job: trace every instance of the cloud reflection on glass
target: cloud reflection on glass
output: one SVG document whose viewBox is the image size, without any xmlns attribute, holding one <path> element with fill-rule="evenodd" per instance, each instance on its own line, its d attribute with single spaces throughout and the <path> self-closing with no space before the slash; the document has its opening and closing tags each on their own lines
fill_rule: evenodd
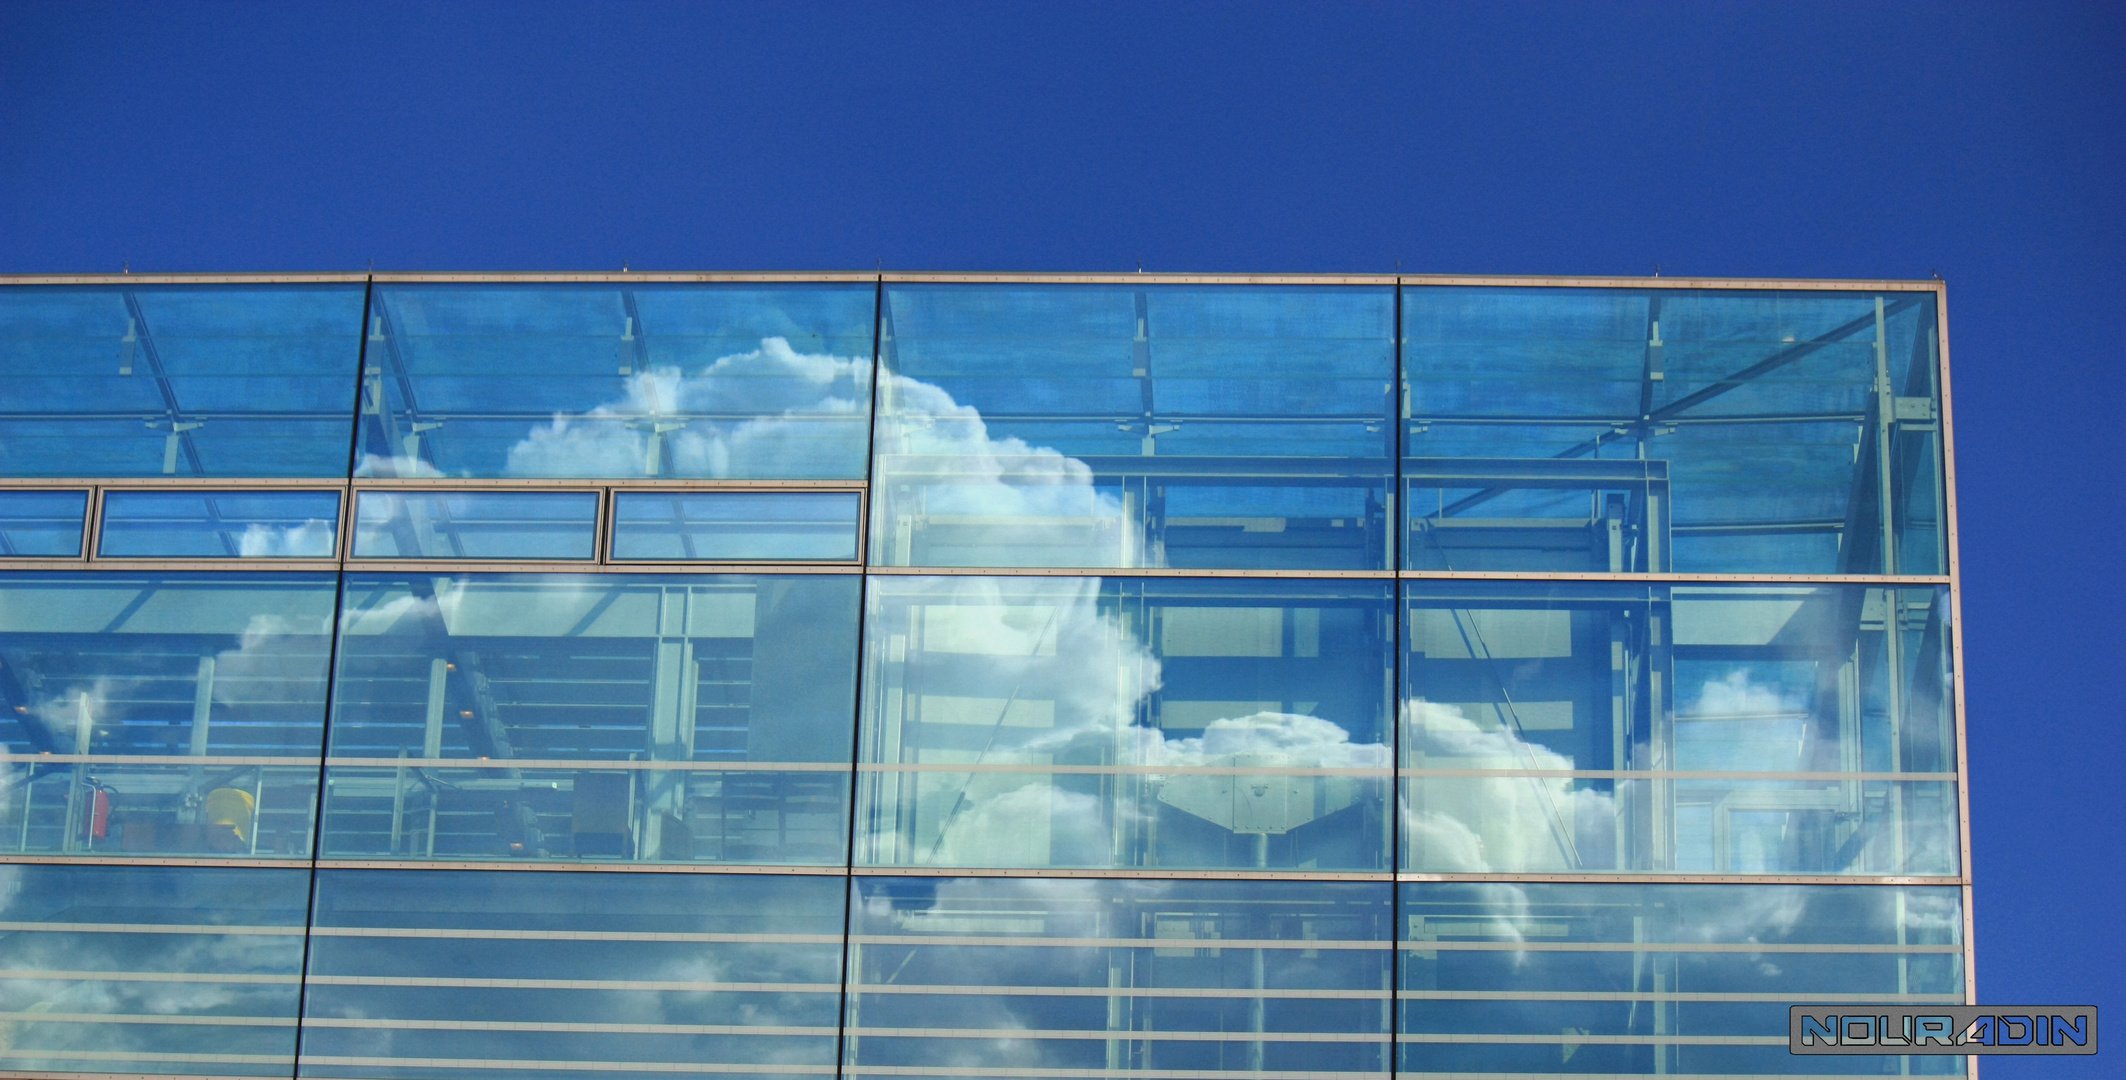
<svg viewBox="0 0 2126 1080">
<path fill-rule="evenodd" d="M 858 861 L 869 865 L 1386 868 L 1387 702 L 1377 674 L 1386 657 L 1389 610 L 1386 582 L 1252 581 L 950 577 L 873 579 L 866 652 L 879 675 L 869 682 L 862 716 Z"/>
</svg>

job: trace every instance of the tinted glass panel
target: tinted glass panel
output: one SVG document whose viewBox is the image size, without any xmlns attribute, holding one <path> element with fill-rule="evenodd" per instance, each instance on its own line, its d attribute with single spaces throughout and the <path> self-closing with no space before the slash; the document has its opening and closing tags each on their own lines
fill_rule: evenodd
<svg viewBox="0 0 2126 1080">
<path fill-rule="evenodd" d="M 1845 586 L 1673 586 L 1406 581 L 1403 762 L 1405 867 L 1414 870 L 1475 871 L 1683 870 L 1728 873 L 1954 874 L 1957 863 L 1954 727 L 1946 589 Z"/>
<path fill-rule="evenodd" d="M 161 854 L 307 857 L 316 789 L 333 605 L 332 575 L 156 575 L 98 574 L 0 574 L 0 735 L 4 733 L 8 776 L 0 804 L 0 850 L 77 855 Z"/>
<path fill-rule="evenodd" d="M 96 1076 L 159 1074 L 286 1077 L 292 1070 L 309 872 L 305 869 L 19 865 L 6 867 L 0 909 L 9 931 L 0 937 L 0 1012 L 5 1012 L 0 1068 L 10 1075 L 86 1074 Z"/>
<path fill-rule="evenodd" d="M 854 561 L 857 557 L 860 496 L 855 493 L 720 493 L 624 492 L 616 494 L 613 558 L 635 560 L 791 560 Z"/>
<path fill-rule="evenodd" d="M 859 878 L 855 884 L 844 1076 L 989 1076 L 1384 1076 L 1388 1073 L 1391 884 Z"/>
<path fill-rule="evenodd" d="M 1425 286 L 1404 291 L 1406 566 L 1422 569 L 1831 573 L 1944 573 L 1935 304 L 1931 293 L 1735 292 Z"/>
<path fill-rule="evenodd" d="M 840 864 L 844 863 L 859 586 L 855 576 L 553 575 L 350 575 L 347 582 L 326 806 L 324 853 L 415 858 Z"/>
<path fill-rule="evenodd" d="M 81 554 L 88 497 L 86 491 L 0 491 L 0 558 L 41 557 L 76 557 Z"/>
<path fill-rule="evenodd" d="M 357 476 L 863 478 L 871 393 L 874 285 L 860 284 L 739 285 L 378 285 L 371 314 Z"/>
<path fill-rule="evenodd" d="M 364 286 L 358 284 L 194 286 L 24 286 L 0 288 L 0 474 L 15 476 L 97 476 L 338 477 L 346 473 Z"/>
<path fill-rule="evenodd" d="M 845 893 L 840 877 L 788 876 L 328 870 L 320 873 L 304 1027 L 302 1076 L 422 1079 L 466 1076 L 778 1077 L 833 1073 Z"/>
<path fill-rule="evenodd" d="M 1386 789 L 1389 772 L 1390 593 L 1387 582 L 888 577 L 871 579 L 860 776 L 859 865 L 1302 868 L 1381 871 L 1388 867 Z"/>
<path fill-rule="evenodd" d="M 1393 296 L 1382 288 L 1130 286 L 903 285 L 886 288 L 881 357 L 889 376 L 880 396 L 872 559 L 885 565 L 1387 568 L 1386 504 L 1393 468 Z"/>
<path fill-rule="evenodd" d="M 358 493 L 354 558 L 509 559 L 590 559 L 594 557 L 599 496 L 593 492 L 399 492 L 365 491 Z"/>
<path fill-rule="evenodd" d="M 1845 1076 L 1903 1072 L 1961 1075 L 1963 1058 L 1887 1057 L 1795 1058 L 1786 1051 L 1788 1003 L 1962 1003 L 1961 907 L 1957 889 L 1862 886 L 1468 883 L 1403 883 L 1399 919 L 1398 1037 L 1401 1076 L 1678 1074 L 1703 1077 L 1833 1072 Z"/>
<path fill-rule="evenodd" d="M 268 492 L 128 491 L 105 493 L 98 554 L 107 557 L 224 558 L 331 558 L 336 551 L 340 495 L 333 492 Z"/>
</svg>

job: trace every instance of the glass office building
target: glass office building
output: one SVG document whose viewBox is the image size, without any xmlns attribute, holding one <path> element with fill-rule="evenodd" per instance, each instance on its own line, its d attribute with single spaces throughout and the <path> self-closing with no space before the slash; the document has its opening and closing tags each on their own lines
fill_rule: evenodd
<svg viewBox="0 0 2126 1080">
<path fill-rule="evenodd" d="M 1959 1057 L 1790 1057 L 1788 1005 L 1960 1003 L 1971 999 L 1968 845 L 1945 325 L 1940 283 L 1205 275 L 380 275 L 0 278 L 0 1073 L 29 1076 L 1072 1078 L 1964 1074 Z"/>
</svg>

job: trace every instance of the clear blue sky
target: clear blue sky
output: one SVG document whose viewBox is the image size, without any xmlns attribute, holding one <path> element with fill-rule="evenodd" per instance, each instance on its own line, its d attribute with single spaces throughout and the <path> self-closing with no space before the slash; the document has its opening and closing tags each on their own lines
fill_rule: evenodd
<svg viewBox="0 0 2126 1080">
<path fill-rule="evenodd" d="M 2126 633 L 2119 447 L 2126 392 L 2118 344 L 2126 327 L 2126 4 L 1809 3 L 1535 4 L 512 4 L 0 3 L 0 272 L 377 269 L 831 268 L 1314 271 L 1497 272 L 1946 278 L 1950 283 L 1975 827 L 1981 1001 L 2112 1004 L 2122 983 Z M 1987 1077 L 2099 1075 L 2094 1061 L 2000 1062 Z"/>
</svg>

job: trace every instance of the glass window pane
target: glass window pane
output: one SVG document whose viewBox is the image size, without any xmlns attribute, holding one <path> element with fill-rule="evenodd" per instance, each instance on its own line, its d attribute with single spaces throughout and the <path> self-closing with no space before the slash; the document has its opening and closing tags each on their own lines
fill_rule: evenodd
<svg viewBox="0 0 2126 1080">
<path fill-rule="evenodd" d="M 1727 873 L 1954 874 L 1958 858 L 1953 709 L 1946 589 L 1816 585 L 1699 586 L 1405 581 L 1404 729 L 1402 739 L 1404 868 L 1441 871 L 1697 871 Z"/>
<path fill-rule="evenodd" d="M 1388 568 L 1386 506 L 1393 467 L 1393 296 L 1386 288 L 1176 286 L 891 285 L 886 288 L 880 354 L 889 379 L 882 388 L 874 480 L 872 560 L 883 565 L 1268 568 Z"/>
<path fill-rule="evenodd" d="M 8 779 L 0 796 L 0 850 L 73 855 L 133 856 L 163 854 L 307 858 L 316 790 L 333 604 L 332 575 L 35 574 L 0 574 L 0 734 L 5 739 Z"/>
<path fill-rule="evenodd" d="M 352 574 L 347 577 L 323 839 L 326 855 L 432 859 L 844 864 L 853 719 L 859 586 L 855 575 L 740 576 L 402 575 Z"/>
<path fill-rule="evenodd" d="M 309 880 L 308 868 L 270 868 L 18 865 L 7 867 L 7 887 L 0 891 L 0 917 L 9 927 L 0 940 L 1 1070 L 12 1076 L 184 1074 L 190 1076 L 291 1076 Z"/>
<path fill-rule="evenodd" d="M 114 491 L 105 493 L 98 554 L 104 557 L 223 558 L 332 558 L 336 551 L 340 498 L 336 492 L 296 491 Z"/>
<path fill-rule="evenodd" d="M 623 560 L 853 561 L 858 557 L 857 540 L 861 496 L 853 492 L 803 493 L 729 493 L 617 492 L 612 557 Z"/>
<path fill-rule="evenodd" d="M 327 870 L 320 872 L 304 1025 L 302 1075 L 424 1080 L 440 1075 L 589 1076 L 697 1077 L 703 1074 L 762 1076 L 833 1073 L 845 893 L 839 876 Z"/>
<path fill-rule="evenodd" d="M 1393 885 L 1387 882 L 1137 881 L 858 878 L 854 883 L 844 1076 L 931 1075 L 926 1067 L 949 1061 L 971 1076 L 1142 1075 L 1387 1076 Z"/>
<path fill-rule="evenodd" d="M 0 286 L 0 439 L 0 475 L 77 477 L 200 476 L 225 477 L 341 477 L 346 474 L 364 285 L 352 283 L 308 285 Z"/>
<path fill-rule="evenodd" d="M 589 559 L 594 558 L 599 495 L 594 492 L 451 492 L 359 491 L 353 557 L 360 559 L 418 558 L 437 559 Z"/>
<path fill-rule="evenodd" d="M 1404 290 L 1406 566 L 1416 569 L 1944 574 L 1935 302 L 1932 294 L 1413 286 Z"/>
<path fill-rule="evenodd" d="M 366 353 L 358 476 L 863 479 L 870 413 L 875 285 L 869 284 L 643 284 L 379 284 L 375 290 Z"/>
<path fill-rule="evenodd" d="M 1400 1075 L 1785 1075 L 1809 1069 L 1786 1050 L 1789 1003 L 1962 1003 L 1963 993 L 1960 894 L 1954 887 L 1406 882 L 1400 888 L 1397 1032 Z M 1963 1058 L 1912 1056 L 1835 1058 L 1839 1075 L 1899 1074 L 1962 1075 Z"/>
<path fill-rule="evenodd" d="M 1389 686 L 1392 657 L 1389 583 L 1375 581 L 874 577 L 866 623 L 868 665 L 859 756 L 858 865 L 1295 868 L 1344 871 L 1388 869 Z"/>
<path fill-rule="evenodd" d="M 0 558 L 45 557 L 77 557 L 81 554 L 88 498 L 87 491 L 0 490 Z"/>
</svg>

